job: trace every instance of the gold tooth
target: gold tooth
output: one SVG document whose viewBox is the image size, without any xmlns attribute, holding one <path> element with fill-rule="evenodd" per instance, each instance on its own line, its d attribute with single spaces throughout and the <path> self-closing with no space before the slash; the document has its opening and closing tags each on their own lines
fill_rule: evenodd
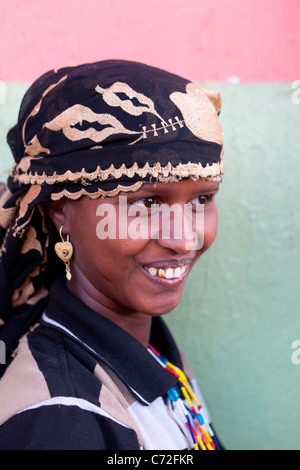
<svg viewBox="0 0 300 470">
<path fill-rule="evenodd" d="M 158 272 L 158 276 L 161 278 L 165 278 L 165 271 L 163 269 L 159 269 Z"/>
</svg>

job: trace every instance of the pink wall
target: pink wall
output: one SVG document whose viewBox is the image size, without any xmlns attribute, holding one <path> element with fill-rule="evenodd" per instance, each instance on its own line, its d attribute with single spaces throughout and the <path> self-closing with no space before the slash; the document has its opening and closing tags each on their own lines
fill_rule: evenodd
<svg viewBox="0 0 300 470">
<path fill-rule="evenodd" d="M 0 19 L 0 80 L 11 81 L 31 81 L 50 68 L 110 58 L 125 58 L 142 61 L 168 69 L 196 80 L 224 81 L 231 76 L 238 76 L 241 81 L 273 81 L 294 80 L 300 78 L 300 0 L 82 0 L 10 0 L 2 3 Z"/>
</svg>

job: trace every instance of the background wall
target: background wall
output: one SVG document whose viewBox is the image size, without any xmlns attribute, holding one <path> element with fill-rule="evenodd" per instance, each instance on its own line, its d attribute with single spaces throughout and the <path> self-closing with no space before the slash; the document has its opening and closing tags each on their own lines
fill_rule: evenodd
<svg viewBox="0 0 300 470">
<path fill-rule="evenodd" d="M 51 68 L 110 58 L 126 58 L 150 63 L 219 89 L 223 98 L 222 122 L 225 132 L 225 176 L 217 200 L 219 208 L 219 234 L 214 246 L 201 259 L 189 279 L 181 304 L 166 319 L 193 366 L 209 407 L 215 426 L 227 449 L 300 449 L 300 365 L 292 362 L 292 341 L 300 339 L 299 298 L 299 210 L 300 192 L 297 177 L 299 169 L 300 87 L 300 5 L 298 0 L 153 0 L 149 2 L 142 0 L 72 0 L 12 0 L 8 2 L 0 1 L 0 179 L 4 180 L 12 160 L 6 141 L 6 130 L 15 123 L 21 98 L 29 83 Z"/>
</svg>

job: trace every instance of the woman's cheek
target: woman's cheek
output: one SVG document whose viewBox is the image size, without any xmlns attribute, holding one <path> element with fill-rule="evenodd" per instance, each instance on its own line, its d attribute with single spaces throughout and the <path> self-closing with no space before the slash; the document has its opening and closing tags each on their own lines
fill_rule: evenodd
<svg viewBox="0 0 300 470">
<path fill-rule="evenodd" d="M 214 200 L 213 202 L 212 200 L 211 204 L 204 217 L 204 244 L 205 250 L 209 248 L 213 243 L 216 237 L 218 228 L 218 219 L 217 208 Z"/>
</svg>

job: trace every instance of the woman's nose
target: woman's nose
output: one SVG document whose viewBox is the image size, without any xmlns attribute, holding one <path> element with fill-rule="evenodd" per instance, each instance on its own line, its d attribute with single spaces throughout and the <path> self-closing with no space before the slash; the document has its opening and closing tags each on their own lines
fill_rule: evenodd
<svg viewBox="0 0 300 470">
<path fill-rule="evenodd" d="M 204 243 L 204 211 L 201 207 L 197 210 L 192 210 L 192 207 L 179 205 L 175 208 L 165 208 L 165 210 L 161 212 L 161 218 L 159 222 L 156 222 L 156 237 L 160 246 L 173 250 L 175 252 L 182 254 L 201 249 Z"/>
</svg>

